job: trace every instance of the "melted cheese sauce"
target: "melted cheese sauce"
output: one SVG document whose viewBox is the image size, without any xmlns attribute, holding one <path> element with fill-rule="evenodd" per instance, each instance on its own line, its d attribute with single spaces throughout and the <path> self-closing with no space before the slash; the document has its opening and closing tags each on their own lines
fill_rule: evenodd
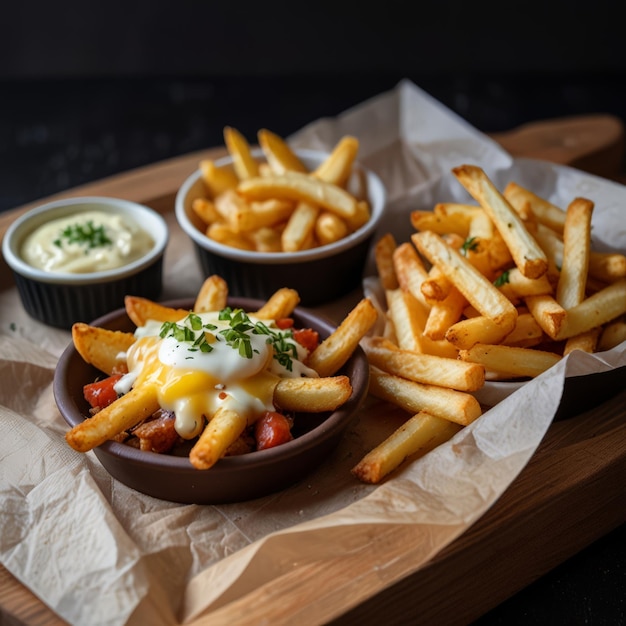
<svg viewBox="0 0 626 626">
<path fill-rule="evenodd" d="M 153 247 L 154 242 L 150 235 L 122 215 L 93 210 L 81 212 L 65 217 L 52 220 L 34 230 L 25 240 L 21 249 L 21 256 L 29 265 L 48 272 L 84 273 L 109 270 L 126 265 L 145 255 Z M 89 240 L 71 241 L 62 234 L 66 229 L 89 228 L 90 223 L 96 228 L 102 228 L 108 243 L 89 245 Z"/>
<path fill-rule="evenodd" d="M 177 324 L 188 329 L 189 340 L 179 340 L 172 336 L 160 337 L 162 322 L 150 321 L 135 331 L 136 340 L 125 355 L 129 371 L 114 387 L 119 394 L 128 392 L 135 385 L 153 384 L 157 387 L 158 400 L 161 407 L 176 414 L 175 429 L 182 438 L 191 439 L 199 435 L 208 419 L 221 407 L 229 408 L 246 417 L 249 424 L 266 411 L 274 410 L 273 399 L 275 385 L 281 377 L 318 376 L 316 372 L 303 364 L 307 351 L 269 320 L 262 320 L 271 330 L 282 335 L 288 343 L 296 347 L 298 358 L 292 358 L 291 372 L 274 358 L 274 349 L 267 341 L 267 335 L 247 332 L 252 349 L 252 358 L 241 356 L 219 332 L 230 328 L 228 321 L 220 320 L 217 312 L 194 314 L 203 324 L 217 327 L 210 330 L 193 330 L 189 316 Z M 208 353 L 195 348 L 193 344 L 203 332 L 212 349 Z M 250 316 L 251 323 L 259 321 Z"/>
</svg>

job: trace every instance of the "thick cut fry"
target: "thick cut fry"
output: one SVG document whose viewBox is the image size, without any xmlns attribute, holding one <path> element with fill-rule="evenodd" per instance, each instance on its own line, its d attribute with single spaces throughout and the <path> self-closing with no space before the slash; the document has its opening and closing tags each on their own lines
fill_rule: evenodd
<svg viewBox="0 0 626 626">
<path fill-rule="evenodd" d="M 508 333 L 514 327 L 517 311 L 511 302 L 487 279 L 480 272 L 455 250 L 446 244 L 439 236 L 429 231 L 412 234 L 412 239 L 420 252 L 428 258 L 430 262 L 437 266 L 475 308 L 483 315 L 490 318 Z"/>
<path fill-rule="evenodd" d="M 486 369 L 514 377 L 536 377 L 557 363 L 562 357 L 558 354 L 541 350 L 502 345 L 493 345 L 477 344 L 468 350 L 460 350 L 459 357 L 463 360 L 482 364 Z"/>
<path fill-rule="evenodd" d="M 234 231 L 230 225 L 222 222 L 214 222 L 207 227 L 206 236 L 218 242 L 235 248 L 246 250 L 252 250 L 254 247 L 250 239 L 243 234 Z"/>
<path fill-rule="evenodd" d="M 126 296 L 124 300 L 126 313 L 133 323 L 137 326 L 143 326 L 149 320 L 153 320 L 161 322 L 175 322 L 185 318 L 189 311 L 182 309 L 177 309 L 165 306 L 145 298 L 134 296 Z"/>
<path fill-rule="evenodd" d="M 309 378 L 305 377 L 280 379 L 275 387 L 274 396 L 274 404 L 282 410 L 289 411 L 316 412 L 333 411 L 346 402 L 352 394 L 352 387 L 348 376 L 329 376 L 331 377 Z"/>
<path fill-rule="evenodd" d="M 530 313 L 527 312 L 518 314 L 515 327 L 512 332 L 507 335 L 501 342 L 504 345 L 523 347 L 531 347 L 540 344 L 545 338 L 542 328 Z"/>
<path fill-rule="evenodd" d="M 393 256 L 397 246 L 395 239 L 391 233 L 385 233 L 376 243 L 374 250 L 374 257 L 381 286 L 386 290 L 396 289 L 398 286 L 398 278 L 396 274 L 393 260 Z"/>
<path fill-rule="evenodd" d="M 327 245 L 343 239 L 349 234 L 350 230 L 345 220 L 333 213 L 328 211 L 322 211 L 317 218 L 315 225 L 315 235 L 320 245 Z"/>
<path fill-rule="evenodd" d="M 591 251 L 589 262 L 589 275 L 604 282 L 610 283 L 626 277 L 626 255 L 618 253 L 603 253 Z"/>
<path fill-rule="evenodd" d="M 609 350 L 617 346 L 626 340 L 626 318 L 622 316 L 606 324 L 603 329 L 598 342 L 598 350 L 602 351 Z"/>
<path fill-rule="evenodd" d="M 248 214 L 251 213 L 251 206 L 243 198 L 238 195 L 236 191 L 231 189 L 221 194 L 215 198 L 214 205 L 218 213 L 234 233 L 241 232 L 241 223 L 245 223 Z"/>
<path fill-rule="evenodd" d="M 227 306 L 228 286 L 225 280 L 217 275 L 212 275 L 205 279 L 197 295 L 193 309 L 194 312 L 200 312 L 219 311 Z"/>
<path fill-rule="evenodd" d="M 289 218 L 281 237 L 283 251 L 292 252 L 302 250 L 314 231 L 320 208 L 314 205 L 306 202 L 299 202 Z"/>
<path fill-rule="evenodd" d="M 529 205 L 534 215 L 539 223 L 543 224 L 558 233 L 562 233 L 564 228 L 565 220 L 565 211 L 518 184 L 514 182 L 509 182 L 505 188 L 503 194 L 504 196 L 518 213 L 523 209 L 525 205 Z"/>
<path fill-rule="evenodd" d="M 432 306 L 437 302 L 445 300 L 449 293 L 452 287 L 452 283 L 448 279 L 441 269 L 434 264 L 428 272 L 428 278 L 422 282 L 420 289 L 427 303 Z"/>
<path fill-rule="evenodd" d="M 159 407 L 157 396 L 157 390 L 154 385 L 144 384 L 132 389 L 98 412 L 93 417 L 89 418 L 75 426 L 65 434 L 66 440 L 71 447 L 80 452 L 86 452 L 98 446 L 137 424 L 154 413 Z"/>
<path fill-rule="evenodd" d="M 476 166 L 464 165 L 451 170 L 459 181 L 481 206 L 490 217 L 506 243 L 517 265 L 525 276 L 536 279 L 547 271 L 548 265 L 546 255 L 528 231 L 522 221 L 506 199 L 493 184 L 482 169 Z"/>
<path fill-rule="evenodd" d="M 458 322 L 467 303 L 466 299 L 456 287 L 452 287 L 444 300 L 434 303 L 430 309 L 424 329 L 424 335 L 433 340 L 441 340 L 445 338 L 447 330 L 454 324 Z"/>
<path fill-rule="evenodd" d="M 356 198 L 340 187 L 323 181 L 302 173 L 288 171 L 281 175 L 250 178 L 241 182 L 238 187 L 239 193 L 250 200 L 264 200 L 272 198 L 288 199 L 298 201 L 304 201 L 327 209 L 346 219 L 353 217 L 357 213 Z"/>
<path fill-rule="evenodd" d="M 203 470 L 211 468 L 224 454 L 229 447 L 240 437 L 247 425 L 247 419 L 235 411 L 221 407 L 216 412 L 205 427 L 197 441 L 192 448 L 189 455 L 190 462 L 196 469 Z"/>
<path fill-rule="evenodd" d="M 578 305 L 584 299 L 586 286 L 591 245 L 591 218 L 594 205 L 591 201 L 581 198 L 577 198 L 568 206 L 563 234 L 564 242 L 562 266 L 556 292 L 556 300 L 566 310 Z"/>
<path fill-rule="evenodd" d="M 530 312 L 546 334 L 552 339 L 556 339 L 564 325 L 567 313 L 556 301 L 551 295 L 542 295 L 540 296 L 530 296 L 525 298 L 525 302 Z"/>
<path fill-rule="evenodd" d="M 252 156 L 250 146 L 246 139 L 237 129 L 226 126 L 223 132 L 226 147 L 233 160 L 233 166 L 240 181 L 255 177 L 259 175 L 257 160 Z"/>
<path fill-rule="evenodd" d="M 260 252 L 283 252 L 281 238 L 281 229 L 270 227 L 260 227 L 249 234 L 250 239 L 254 244 L 256 250 Z"/>
<path fill-rule="evenodd" d="M 325 339 L 319 345 L 309 356 L 307 365 L 313 369 L 322 377 L 332 376 L 344 365 L 361 340 L 369 331 L 377 320 L 378 313 L 369 298 L 363 298 L 348 314 L 337 328 Z"/>
<path fill-rule="evenodd" d="M 566 339 L 600 326 L 626 313 L 626 280 L 620 280 L 595 293 L 584 300 L 578 305 L 567 311 L 565 321 L 552 338 L 556 340 Z"/>
<path fill-rule="evenodd" d="M 427 337 L 424 333 L 430 311 L 420 303 L 411 293 L 397 289 L 386 292 L 386 296 L 388 308 L 387 315 L 394 329 L 394 335 L 398 346 L 403 349 L 450 358 L 456 358 L 457 354 L 455 346 L 445 340 L 434 340 Z"/>
<path fill-rule="evenodd" d="M 597 327 L 570 338 L 566 342 L 563 351 L 563 357 L 576 350 L 578 350 L 589 353 L 595 353 L 601 331 L 601 327 Z"/>
<path fill-rule="evenodd" d="M 411 413 L 415 413 L 423 410 L 458 424 L 467 425 L 482 415 L 479 403 L 471 394 L 443 387 L 423 384 L 384 372 L 376 367 L 370 366 L 370 393 L 376 397 L 387 401 Z"/>
<path fill-rule="evenodd" d="M 371 208 L 369 202 L 366 200 L 358 200 L 356 204 L 356 211 L 354 215 L 343 219 L 350 229 L 353 232 L 359 229 L 368 222 L 371 216 Z"/>
<path fill-rule="evenodd" d="M 445 335 L 446 340 L 457 349 L 467 349 L 478 343 L 498 343 L 504 340 L 511 331 L 495 322 L 490 318 L 481 315 L 462 320 L 449 327 Z"/>
<path fill-rule="evenodd" d="M 238 221 L 238 228 L 240 232 L 249 232 L 257 230 L 264 227 L 274 226 L 288 219 L 294 209 L 294 204 L 289 201 L 272 199 L 260 202 L 251 202 L 249 205 L 249 210 L 240 215 Z"/>
<path fill-rule="evenodd" d="M 482 387 L 485 381 L 484 368 L 478 365 L 473 365 L 454 359 L 392 348 L 377 341 L 364 341 L 364 347 L 370 363 L 383 371 L 420 383 L 452 388 L 461 391 L 474 391 Z"/>
<path fill-rule="evenodd" d="M 410 214 L 410 220 L 412 225 L 416 230 L 421 231 L 429 230 L 438 234 L 442 235 L 450 233 L 459 235 L 465 239 L 468 235 L 470 221 L 467 216 L 460 213 L 444 214 L 436 214 L 430 211 L 416 210 Z"/>
<path fill-rule="evenodd" d="M 312 174 L 315 177 L 329 183 L 344 187 L 350 176 L 352 169 L 359 147 L 358 139 L 351 136 L 344 136 L 336 145 L 331 153 L 324 162 L 320 164 Z"/>
<path fill-rule="evenodd" d="M 234 171 L 226 167 L 219 167 L 211 160 L 202 160 L 199 167 L 210 199 L 213 199 L 219 195 L 230 189 L 235 189 L 239 182 L 238 178 Z"/>
<path fill-rule="evenodd" d="M 463 427 L 450 421 L 431 415 L 426 412 L 419 412 L 410 418 L 384 441 L 367 454 L 352 470 L 352 474 L 365 483 L 376 484 L 398 467 L 409 457 L 414 461 L 453 437 Z"/>
<path fill-rule="evenodd" d="M 135 341 L 134 334 L 120 331 L 114 331 L 88 325 L 84 323 L 75 323 L 71 328 L 73 344 L 83 360 L 106 374 L 110 375 L 121 367 L 126 365 L 124 358 L 119 359 Z"/>
<path fill-rule="evenodd" d="M 206 225 L 207 225 L 222 218 L 217 210 L 214 203 L 212 201 L 205 198 L 196 198 L 192 203 L 192 209 L 195 213 L 202 221 Z"/>
<path fill-rule="evenodd" d="M 518 298 L 522 298 L 527 296 L 538 295 L 552 294 L 554 290 L 552 285 L 546 275 L 534 279 L 525 277 L 517 266 L 502 273 L 500 277 L 497 281 L 500 290 L 510 298 L 513 296 Z"/>
<path fill-rule="evenodd" d="M 425 280 L 427 280 L 429 275 L 424 265 L 415 248 L 411 243 L 406 242 L 397 246 L 393 253 L 392 262 L 398 285 L 403 291 L 411 293 L 415 298 L 419 300 L 424 307 L 428 308 L 429 304 L 421 290 L 421 286 Z M 387 287 L 383 284 L 384 288 L 395 288 L 395 286 Z"/>
<path fill-rule="evenodd" d="M 287 171 L 307 172 L 307 169 L 285 141 L 278 135 L 266 129 L 260 129 L 257 134 L 260 146 L 273 173 L 277 174 L 281 174 Z"/>
<path fill-rule="evenodd" d="M 261 319 L 272 319 L 274 320 L 289 317 L 300 302 L 300 297 L 297 291 L 289 288 L 280 288 L 265 302 L 263 306 L 254 313 L 250 314 Z"/>
</svg>

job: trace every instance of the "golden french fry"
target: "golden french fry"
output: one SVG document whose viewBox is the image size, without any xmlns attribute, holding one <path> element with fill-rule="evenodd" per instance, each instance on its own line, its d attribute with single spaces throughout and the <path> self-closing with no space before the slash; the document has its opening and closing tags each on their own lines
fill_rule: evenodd
<svg viewBox="0 0 626 626">
<path fill-rule="evenodd" d="M 206 234 L 207 236 L 217 242 L 236 248 L 244 250 L 252 250 L 254 246 L 250 240 L 245 234 L 234 231 L 230 225 L 223 222 L 214 222 L 207 227 Z"/>
<path fill-rule="evenodd" d="M 500 342 L 504 345 L 523 347 L 531 347 L 540 344 L 545 337 L 542 328 L 530 312 L 518 313 L 515 328 Z"/>
<path fill-rule="evenodd" d="M 556 206 L 527 189 L 514 182 L 509 182 L 505 188 L 503 194 L 504 196 L 518 213 L 528 204 L 538 222 L 550 228 L 558 233 L 562 233 L 564 228 L 565 220 L 565 213 L 561 208 Z"/>
<path fill-rule="evenodd" d="M 428 273 L 428 277 L 421 283 L 420 290 L 426 302 L 431 306 L 446 299 L 453 285 L 438 266 L 433 265 Z"/>
<path fill-rule="evenodd" d="M 594 353 L 596 350 L 601 331 L 601 327 L 597 327 L 565 340 L 566 342 L 563 351 L 563 357 L 576 350 L 578 350 L 589 353 Z"/>
<path fill-rule="evenodd" d="M 510 298 L 512 297 L 523 298 L 527 296 L 552 294 L 554 290 L 546 274 L 538 278 L 527 278 L 516 266 L 511 269 L 504 271 L 496 281 L 498 288 Z"/>
<path fill-rule="evenodd" d="M 240 224 L 246 220 L 246 216 L 251 212 L 251 207 L 243 198 L 239 196 L 235 190 L 231 189 L 221 194 L 214 199 L 214 205 L 217 212 L 226 223 L 232 232 L 239 233 L 241 230 Z"/>
<path fill-rule="evenodd" d="M 308 202 L 327 209 L 346 219 L 354 217 L 357 212 L 357 202 L 356 198 L 340 187 L 299 172 L 286 171 L 285 174 L 250 178 L 241 182 L 238 186 L 238 191 L 241 195 L 250 200 L 264 200 L 272 198 L 277 198 Z"/>
<path fill-rule="evenodd" d="M 279 252 L 283 251 L 281 239 L 282 229 L 265 226 L 252 231 L 249 235 L 249 237 L 253 243 L 256 250 L 260 252 Z"/>
<path fill-rule="evenodd" d="M 218 220 L 222 219 L 213 202 L 205 198 L 196 198 L 192 203 L 192 209 L 204 223 L 206 225 Z"/>
<path fill-rule="evenodd" d="M 558 354 L 541 350 L 502 345 L 494 345 L 476 344 L 471 349 L 459 351 L 459 358 L 463 360 L 481 364 L 489 370 L 515 377 L 536 377 L 557 363 L 562 357 Z"/>
<path fill-rule="evenodd" d="M 354 215 L 346 218 L 343 218 L 349 228 L 352 232 L 356 231 L 369 221 L 371 214 L 371 210 L 369 202 L 366 200 L 358 200 L 356 204 L 356 210 Z"/>
<path fill-rule="evenodd" d="M 376 321 L 378 314 L 372 302 L 367 298 L 362 298 L 347 315 L 338 327 L 326 338 L 316 348 L 309 356 L 307 365 L 313 369 L 322 377 L 332 376 L 344 365 L 361 340 L 369 331 Z"/>
<path fill-rule="evenodd" d="M 196 469 L 203 470 L 211 468 L 224 454 L 229 447 L 240 437 L 247 425 L 247 419 L 233 410 L 220 407 L 204 428 L 200 436 L 189 453 L 189 460 Z"/>
<path fill-rule="evenodd" d="M 603 351 L 609 350 L 617 346 L 626 340 L 626 318 L 622 316 L 605 325 L 598 342 L 598 350 Z"/>
<path fill-rule="evenodd" d="M 123 355 L 135 341 L 134 334 L 121 331 L 114 331 L 92 326 L 80 322 L 73 324 L 71 331 L 74 346 L 84 361 L 92 365 L 99 370 L 109 375 L 121 367 L 126 365 Z"/>
<path fill-rule="evenodd" d="M 566 217 L 563 234 L 564 242 L 562 266 L 556 292 L 556 300 L 566 310 L 578 305 L 584 299 L 586 286 L 591 245 L 591 218 L 594 205 L 591 201 L 581 198 L 576 198 L 567 208 Z"/>
<path fill-rule="evenodd" d="M 445 243 L 438 235 L 429 231 L 423 231 L 412 235 L 412 239 L 419 251 L 432 263 L 437 266 L 475 308 L 483 315 L 490 318 L 508 332 L 514 327 L 517 311 L 510 301 L 464 257 Z"/>
<path fill-rule="evenodd" d="M 575 336 L 611 321 L 626 313 L 626 278 L 613 283 L 585 299 L 581 303 L 566 311 L 565 321 L 552 338 L 556 340 L 566 339 Z"/>
<path fill-rule="evenodd" d="M 280 379 L 275 387 L 274 396 L 274 402 L 276 406 L 285 411 L 318 412 L 333 411 L 346 402 L 352 394 L 352 387 L 348 376 L 331 376 L 329 377 L 312 378 L 306 377 Z"/>
<path fill-rule="evenodd" d="M 336 145 L 331 153 L 324 162 L 317 167 L 312 174 L 315 177 L 329 183 L 344 187 L 352 171 L 352 169 L 359 147 L 358 139 L 351 136 L 344 136 Z"/>
<path fill-rule="evenodd" d="M 226 126 L 223 133 L 226 147 L 233 160 L 233 166 L 240 181 L 255 177 L 259 175 L 257 160 L 252 156 L 250 146 L 246 139 L 237 129 Z"/>
<path fill-rule="evenodd" d="M 413 381 L 443 387 L 447 387 L 461 391 L 475 391 L 484 385 L 484 368 L 478 365 L 464 363 L 455 358 L 448 358 L 399 349 L 374 341 L 364 341 L 363 346 L 368 357 L 369 362 L 381 370 Z"/>
<path fill-rule="evenodd" d="M 529 296 L 525 298 L 525 303 L 530 312 L 546 334 L 552 339 L 556 339 L 565 323 L 567 313 L 551 295 L 540 295 L 538 296 Z"/>
<path fill-rule="evenodd" d="M 546 272 L 548 267 L 548 262 L 545 254 L 536 241 L 530 234 L 517 214 L 506 199 L 497 189 L 481 168 L 469 165 L 464 165 L 452 169 L 453 173 L 459 181 L 482 207 L 494 223 L 507 245 L 516 264 L 525 276 L 532 278 L 537 278 Z"/>
<path fill-rule="evenodd" d="M 441 340 L 445 338 L 447 330 L 454 324 L 460 321 L 463 310 L 467 304 L 467 300 L 456 287 L 451 287 L 450 291 L 444 299 L 433 304 L 428 314 L 424 329 L 424 335 L 430 339 L 435 340 Z"/>
<path fill-rule="evenodd" d="M 146 298 L 134 296 L 126 296 L 124 300 L 125 308 L 127 315 L 135 325 L 139 327 L 144 325 L 149 320 L 153 320 L 161 322 L 175 322 L 185 318 L 189 311 L 182 309 L 176 309 L 162 305 Z"/>
<path fill-rule="evenodd" d="M 376 243 L 374 249 L 374 256 L 378 274 L 382 287 L 386 290 L 396 289 L 398 286 L 398 279 L 395 272 L 393 258 L 394 252 L 397 246 L 395 239 L 391 233 L 385 233 Z"/>
<path fill-rule="evenodd" d="M 228 168 L 218 166 L 211 160 L 201 160 L 199 167 L 200 167 L 202 177 L 211 200 L 229 189 L 235 189 L 239 181 L 235 172 Z"/>
<path fill-rule="evenodd" d="M 320 210 L 318 206 L 302 201 L 297 203 L 296 207 L 289 218 L 281 237 L 283 251 L 292 252 L 302 250 L 314 231 L 316 223 Z"/>
<path fill-rule="evenodd" d="M 411 243 L 406 242 L 397 246 L 392 252 L 393 270 L 397 280 L 397 285 L 390 283 L 392 287 L 387 287 L 383 284 L 384 288 L 394 288 L 398 285 L 402 290 L 410 293 L 421 302 L 424 307 L 428 308 L 430 306 L 421 290 L 421 286 L 425 280 L 427 280 L 429 275 L 424 265 L 415 248 Z"/>
<path fill-rule="evenodd" d="M 266 201 L 252 202 L 249 204 L 250 210 L 242 214 L 239 219 L 239 232 L 251 232 L 266 227 L 275 226 L 287 220 L 293 211 L 295 205 L 290 201 L 271 199 Z"/>
<path fill-rule="evenodd" d="M 315 234 L 320 245 L 326 245 L 340 240 L 344 238 L 349 234 L 350 230 L 345 220 L 333 213 L 328 211 L 323 211 L 319 214 L 315 224 Z"/>
<path fill-rule="evenodd" d="M 134 426 L 144 419 L 148 417 L 158 409 L 157 390 L 154 385 L 144 384 L 132 389 L 98 412 L 72 428 L 65 436 L 67 442 L 74 449 L 80 452 L 86 452 L 113 438 L 120 433 Z"/>
<path fill-rule="evenodd" d="M 376 397 L 390 402 L 411 413 L 415 413 L 423 410 L 458 424 L 466 425 L 478 418 L 481 414 L 480 404 L 471 394 L 444 387 L 424 384 L 408 380 L 399 376 L 389 374 L 371 365 L 370 370 L 370 393 Z"/>
<path fill-rule="evenodd" d="M 459 235 L 465 239 L 468 235 L 470 222 L 469 217 L 461 213 L 441 214 L 437 214 L 430 211 L 418 210 L 413 210 L 410 215 L 410 219 L 411 223 L 416 230 L 421 231 L 427 230 L 442 235 L 451 233 Z"/>
<path fill-rule="evenodd" d="M 480 315 L 459 321 L 448 328 L 445 335 L 446 340 L 457 349 L 468 349 L 478 343 L 497 343 L 502 342 L 513 329 L 509 330 L 505 327 L 496 323 L 493 319 Z M 513 327 L 514 328 L 517 321 L 517 316 Z"/>
<path fill-rule="evenodd" d="M 604 282 L 610 283 L 626 277 L 626 255 L 618 253 L 603 253 L 591 251 L 589 261 L 589 266 L 588 270 L 590 276 Z"/>
<path fill-rule="evenodd" d="M 227 306 L 228 290 L 228 286 L 225 280 L 217 275 L 211 275 L 205 279 L 198 293 L 194 304 L 193 311 L 198 312 L 219 311 Z"/>
<path fill-rule="evenodd" d="M 300 301 L 300 296 L 296 290 L 288 288 L 280 288 L 270 296 L 260 309 L 253 313 L 254 316 L 261 319 L 272 319 L 274 320 L 289 317 Z"/>
<path fill-rule="evenodd" d="M 419 458 L 451 438 L 460 430 L 461 426 L 452 422 L 421 411 L 410 418 L 384 441 L 372 450 L 351 470 L 353 475 L 363 482 L 372 484 L 376 484 L 398 467 L 409 457 L 413 460 Z"/>
<path fill-rule="evenodd" d="M 259 144 L 273 173 L 277 174 L 281 174 L 287 171 L 307 172 L 307 169 L 285 141 L 278 135 L 266 129 L 260 129 L 257 134 Z"/>
</svg>

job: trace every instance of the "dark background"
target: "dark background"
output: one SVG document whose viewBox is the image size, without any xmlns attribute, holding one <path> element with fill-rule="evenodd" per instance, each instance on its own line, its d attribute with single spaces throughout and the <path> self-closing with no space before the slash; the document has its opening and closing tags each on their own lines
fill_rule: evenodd
<svg viewBox="0 0 626 626">
<path fill-rule="evenodd" d="M 484 132 L 503 131 L 534 120 L 590 113 L 611 113 L 626 122 L 626 46 L 619 1 L 471 2 L 288 2 L 112 1 L 99 3 L 74 1 L 4 3 L 0 20 L 0 212 L 77 185 L 166 158 L 221 144 L 224 125 L 237 126 L 252 142 L 258 129 L 265 126 L 284 136 L 321 117 L 334 116 L 408 78 Z M 619 528 L 482 618 L 480 624 L 571 624 L 612 625 L 625 624 L 624 530 Z"/>
</svg>

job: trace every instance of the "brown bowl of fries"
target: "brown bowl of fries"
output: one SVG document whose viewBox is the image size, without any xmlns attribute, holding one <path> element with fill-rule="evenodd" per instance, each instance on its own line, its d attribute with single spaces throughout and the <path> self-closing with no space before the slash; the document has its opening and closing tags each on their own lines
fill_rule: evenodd
<svg viewBox="0 0 626 626">
<path fill-rule="evenodd" d="M 116 366 L 110 364 L 126 357 L 117 351 L 134 343 L 137 328 L 145 330 L 150 320 L 172 318 L 184 321 L 207 308 L 198 307 L 199 300 L 208 298 L 205 289 L 196 300 L 180 300 L 160 304 L 141 298 L 129 297 L 125 307 L 102 317 L 90 325 L 78 324 L 73 328 L 73 341 L 60 358 L 54 377 L 55 400 L 64 419 L 71 428 L 65 436 L 71 447 L 82 452 L 93 451 L 107 471 L 117 480 L 138 491 L 160 499 L 182 503 L 213 504 L 249 500 L 281 490 L 301 479 L 332 454 L 367 394 L 369 375 L 367 360 L 352 332 L 355 324 L 362 324 L 363 335 L 372 323 L 373 308 L 365 298 L 339 327 L 299 306 L 293 291 L 282 289 L 267 300 L 227 297 L 225 310 L 230 312 L 247 311 L 271 328 L 273 323 L 265 320 L 268 313 L 282 319 L 287 315 L 295 328 L 318 333 L 318 349 L 311 352 L 308 363 L 319 369 L 319 377 L 308 378 L 296 377 L 281 379 L 273 393 L 281 410 L 291 417 L 291 437 L 278 445 L 261 449 L 249 445 L 250 429 L 236 433 L 228 415 L 240 410 L 216 411 L 197 434 L 177 439 L 177 443 L 167 451 L 158 451 L 161 435 L 140 434 L 139 429 L 158 424 L 165 409 L 160 407 L 147 419 L 145 413 L 153 411 L 152 400 L 144 393 L 147 386 L 138 384 L 103 408 L 94 412 L 92 399 L 87 390 L 103 381 Z M 181 417 L 194 396 L 190 391 L 180 405 Z M 231 392 L 235 385 L 214 385 L 223 394 Z M 188 381 L 193 381 L 198 372 L 185 372 Z M 205 284 L 212 288 L 215 284 L 211 276 Z"/>
<path fill-rule="evenodd" d="M 182 185 L 176 197 L 176 217 L 181 227 L 194 243 L 200 265 L 205 275 L 219 274 L 227 280 L 233 295 L 266 298 L 282 285 L 298 290 L 303 306 L 314 306 L 336 299 L 359 287 L 372 241 L 384 209 L 386 196 L 383 184 L 375 173 L 362 167 L 356 160 L 358 140 L 345 136 L 331 153 L 308 150 L 292 150 L 277 136 L 264 130 L 259 133 L 260 148 L 252 149 L 236 131 L 224 132 L 231 155 L 215 162 L 205 161 Z"/>
</svg>

